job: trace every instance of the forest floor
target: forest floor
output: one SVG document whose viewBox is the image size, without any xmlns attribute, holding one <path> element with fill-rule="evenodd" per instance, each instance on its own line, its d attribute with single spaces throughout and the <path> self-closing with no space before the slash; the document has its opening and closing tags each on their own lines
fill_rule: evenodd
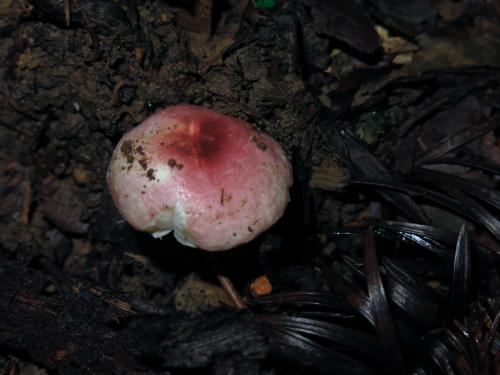
<svg viewBox="0 0 500 375">
<path fill-rule="evenodd" d="M 82 0 L 0 1 L 0 374 L 309 374 L 413 373 L 500 374 L 500 219 L 500 132 L 500 0 L 364 0 L 350 1 L 194 0 L 190 1 Z M 106 170 L 114 148 L 121 136 L 159 109 L 180 103 L 203 105 L 253 124 L 276 139 L 284 148 L 295 170 L 290 204 L 281 221 L 246 246 L 216 255 L 250 309 L 235 311 L 214 274 L 213 255 L 180 245 L 170 237 L 158 240 L 132 229 L 118 214 L 106 185 Z M 249 284 L 263 274 L 269 279 L 274 291 L 268 296 L 253 297 Z"/>
</svg>

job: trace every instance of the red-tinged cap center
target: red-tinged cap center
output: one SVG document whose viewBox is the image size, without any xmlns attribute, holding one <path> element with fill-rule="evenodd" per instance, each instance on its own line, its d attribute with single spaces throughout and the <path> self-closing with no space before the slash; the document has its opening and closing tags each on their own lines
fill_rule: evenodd
<svg viewBox="0 0 500 375">
<path fill-rule="evenodd" d="M 207 122 L 199 123 L 191 122 L 186 125 L 178 127 L 167 134 L 160 141 L 160 150 L 163 154 L 168 155 L 168 158 L 177 158 L 182 162 L 190 162 L 196 165 L 204 164 L 205 165 L 214 165 L 221 161 L 224 157 L 229 146 L 229 136 L 230 128 L 221 122 Z"/>
</svg>

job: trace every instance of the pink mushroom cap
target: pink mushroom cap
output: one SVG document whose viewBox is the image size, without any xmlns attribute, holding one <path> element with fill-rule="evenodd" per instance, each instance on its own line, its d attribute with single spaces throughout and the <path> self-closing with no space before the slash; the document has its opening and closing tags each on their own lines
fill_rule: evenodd
<svg viewBox="0 0 500 375">
<path fill-rule="evenodd" d="M 289 189 L 292 183 L 292 168 L 284 152 L 277 142 L 248 123 L 200 106 L 181 104 L 159 111 L 123 136 L 113 154 L 107 174 L 107 182 L 116 206 L 126 221 L 138 230 L 151 233 L 155 237 L 160 237 L 173 231 L 176 239 L 184 245 L 214 251 L 230 249 L 249 241 L 273 225 L 282 215 L 289 200 Z"/>
</svg>

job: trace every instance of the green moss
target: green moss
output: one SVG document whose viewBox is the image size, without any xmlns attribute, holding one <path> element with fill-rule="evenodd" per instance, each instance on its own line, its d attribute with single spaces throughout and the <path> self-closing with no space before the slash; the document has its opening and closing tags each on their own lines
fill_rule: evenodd
<svg viewBox="0 0 500 375">
<path fill-rule="evenodd" d="M 272 8 L 276 5 L 276 1 L 274 0 L 256 0 L 256 7 L 259 8 Z"/>
<path fill-rule="evenodd" d="M 395 108 L 391 108 L 385 111 L 372 111 L 361 114 L 356 125 L 356 133 L 361 140 L 370 145 L 377 143 L 380 137 L 384 135 L 388 131 L 389 127 L 389 118 L 393 112 L 397 111 Z"/>
</svg>

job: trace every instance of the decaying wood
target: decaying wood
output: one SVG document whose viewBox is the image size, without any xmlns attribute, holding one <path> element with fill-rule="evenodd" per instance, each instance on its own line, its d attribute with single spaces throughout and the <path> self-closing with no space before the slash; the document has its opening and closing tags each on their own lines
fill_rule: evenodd
<svg viewBox="0 0 500 375">
<path fill-rule="evenodd" d="M 4 267 L 0 273 L 0 347 L 19 354 L 23 359 L 28 360 L 61 374 L 73 374 L 88 371 L 96 373 L 121 374 L 142 373 L 141 359 L 145 356 L 153 358 L 164 367 L 202 368 L 218 357 L 222 358 L 229 353 L 240 353 L 241 362 L 253 361 L 264 358 L 267 353 L 267 345 L 261 328 L 248 314 L 235 312 L 229 309 L 210 312 L 194 316 L 177 312 L 173 309 L 156 309 L 144 302 L 139 302 L 127 294 L 115 293 L 80 283 L 74 285 L 68 290 L 54 286 L 54 279 L 44 272 L 19 263 Z"/>
</svg>

